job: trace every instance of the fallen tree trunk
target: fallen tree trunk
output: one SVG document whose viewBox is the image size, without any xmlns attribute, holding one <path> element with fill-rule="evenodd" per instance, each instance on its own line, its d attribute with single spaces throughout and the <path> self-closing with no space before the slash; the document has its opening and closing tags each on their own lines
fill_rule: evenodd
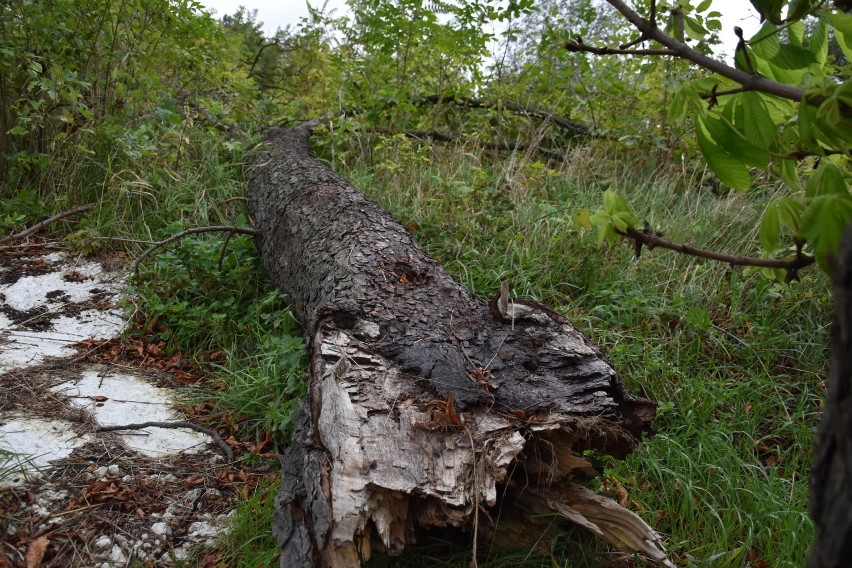
<svg viewBox="0 0 852 568">
<path fill-rule="evenodd" d="M 635 515 L 589 490 L 583 483 L 593 471 L 582 452 L 592 449 L 621 457 L 633 450 L 654 416 L 655 404 L 627 393 L 622 380 L 597 350 L 561 316 L 534 302 L 511 302 L 506 285 L 490 306 L 457 282 L 419 247 L 396 220 L 311 154 L 308 127 L 273 130 L 246 173 L 250 209 L 261 255 L 273 282 L 283 291 L 305 332 L 309 348 L 309 396 L 295 419 L 294 439 L 283 459 L 283 483 L 277 499 L 273 531 L 281 546 L 281 567 L 358 566 L 376 547 L 397 555 L 424 527 L 479 527 L 479 512 L 523 502 L 528 515 L 546 510 L 559 512 L 619 546 L 666 563 L 657 535 Z"/>
</svg>

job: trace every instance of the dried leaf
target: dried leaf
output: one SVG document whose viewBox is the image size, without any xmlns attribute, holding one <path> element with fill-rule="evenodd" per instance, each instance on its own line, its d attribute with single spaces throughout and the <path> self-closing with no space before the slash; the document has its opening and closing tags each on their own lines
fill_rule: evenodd
<svg viewBox="0 0 852 568">
<path fill-rule="evenodd" d="M 46 551 L 46 549 L 49 543 L 49 538 L 46 536 L 42 536 L 29 544 L 26 555 L 26 568 L 39 568 Z"/>
</svg>

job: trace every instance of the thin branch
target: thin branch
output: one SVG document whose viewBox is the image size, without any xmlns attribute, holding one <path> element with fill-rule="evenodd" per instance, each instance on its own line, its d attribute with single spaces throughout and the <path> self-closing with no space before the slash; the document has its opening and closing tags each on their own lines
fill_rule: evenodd
<svg viewBox="0 0 852 568">
<path fill-rule="evenodd" d="M 515 103 L 500 101 L 489 101 L 466 97 L 458 97 L 451 95 L 429 95 L 416 100 L 414 104 L 425 103 L 437 104 L 442 103 L 455 104 L 472 108 L 504 109 L 516 113 L 535 117 L 552 122 L 561 128 L 576 134 L 588 135 L 592 134 L 591 129 L 582 123 L 568 119 L 546 110 L 538 108 Z"/>
<path fill-rule="evenodd" d="M 222 247 L 220 255 L 218 262 L 218 269 L 221 273 L 225 255 L 227 250 L 227 246 L 234 234 L 234 232 L 229 232 L 227 235 Z"/>
<path fill-rule="evenodd" d="M 41 248 L 55 250 L 69 250 L 69 248 L 60 244 L 47 242 L 43 243 L 36 243 L 23 243 L 15 245 L 0 246 L 0 252 L 15 251 L 31 248 Z"/>
<path fill-rule="evenodd" d="M 562 44 L 568 51 L 575 52 L 586 52 L 598 55 L 639 55 L 668 56 L 677 57 L 680 53 L 671 49 L 626 49 L 632 44 L 626 44 L 618 48 L 600 47 L 595 47 L 573 40 L 567 40 Z M 645 41 L 640 35 L 639 41 Z"/>
<path fill-rule="evenodd" d="M 803 149 L 792 151 L 785 159 L 800 160 L 809 157 L 814 156 L 818 157 L 836 155 L 843 155 L 852 156 L 852 149 L 846 151 L 826 149 L 821 149 L 821 152 L 814 151 Z"/>
<path fill-rule="evenodd" d="M 261 45 L 254 56 L 250 67 L 249 74 L 250 77 L 254 75 L 254 71 L 264 50 L 267 48 L 275 46 L 279 47 L 279 52 L 295 51 L 295 48 L 285 48 L 277 38 L 274 38 L 271 42 Z"/>
<path fill-rule="evenodd" d="M 732 95 L 750 91 L 755 90 L 752 88 L 741 87 L 722 91 L 712 91 L 708 93 L 700 93 L 699 97 L 703 99 L 714 99 L 717 97 L 728 95 Z"/>
<path fill-rule="evenodd" d="M 234 461 L 234 455 L 231 449 L 222 439 L 216 431 L 191 422 L 183 421 L 176 421 L 174 422 L 148 422 L 131 424 L 114 426 L 102 426 L 96 429 L 99 432 L 106 432 L 124 430 L 138 430 L 151 427 L 170 429 L 177 429 L 181 428 L 190 429 L 207 435 L 211 437 L 226 458 L 228 462 Z"/>
<path fill-rule="evenodd" d="M 0 244 L 22 239 L 59 220 L 72 216 L 78 215 L 94 208 L 95 204 L 87 204 L 71 209 L 48 218 L 18 233 L 9 235 L 0 240 Z"/>
<path fill-rule="evenodd" d="M 134 276 L 138 276 L 139 267 L 143 259 L 159 248 L 164 247 L 188 235 L 209 232 L 225 232 L 245 234 L 254 236 L 258 235 L 258 231 L 251 228 L 232 226 L 208 226 L 206 227 L 198 227 L 185 230 L 159 242 L 155 243 L 141 254 L 133 263 L 133 270 Z"/>
<path fill-rule="evenodd" d="M 642 244 L 650 249 L 657 247 L 664 248 L 693 256 L 724 262 L 733 266 L 747 266 L 784 269 L 788 271 L 788 280 L 796 277 L 796 272 L 800 269 L 815 263 L 815 257 L 798 252 L 793 258 L 784 260 L 772 259 L 767 259 L 726 254 L 699 248 L 684 244 L 675 243 L 662 238 L 647 229 L 641 231 L 634 228 L 628 228 L 623 234 L 636 242 L 636 256 L 640 254 Z"/>
<path fill-rule="evenodd" d="M 514 151 L 524 151 L 530 148 L 548 158 L 556 160 L 563 160 L 565 157 L 564 153 L 537 145 L 526 145 L 515 140 L 502 141 L 500 142 L 467 140 L 463 137 L 449 132 L 433 130 L 417 130 L 407 129 L 399 132 L 410 138 L 419 139 L 429 139 L 441 142 L 462 142 L 469 141 L 478 145 L 485 149 L 491 149 L 511 152 Z M 393 133 L 390 129 L 380 127 L 376 127 L 370 130 L 383 133 Z"/>
<path fill-rule="evenodd" d="M 151 245 L 157 243 L 158 241 L 145 240 L 129 238 L 121 237 L 92 236 L 92 240 L 99 241 L 108 241 L 129 243 Z"/>
<path fill-rule="evenodd" d="M 544 109 L 520 104 L 502 101 L 491 101 L 466 97 L 461 97 L 450 94 L 433 94 L 413 99 L 411 103 L 417 105 L 434 104 L 453 104 L 470 108 L 483 109 L 502 109 L 528 117 L 533 117 L 550 122 L 559 128 L 576 135 L 580 135 L 617 140 L 613 135 L 596 133 L 587 125 L 564 117 Z M 326 113 L 321 116 L 302 123 L 300 126 L 307 128 L 312 128 L 324 123 L 338 116 L 359 115 L 370 109 L 359 107 L 352 107 Z M 399 104 L 394 101 L 387 101 L 372 108 L 391 108 Z M 284 121 L 279 121 L 273 126 L 284 126 Z M 440 140 L 440 136 L 429 136 Z"/>
</svg>

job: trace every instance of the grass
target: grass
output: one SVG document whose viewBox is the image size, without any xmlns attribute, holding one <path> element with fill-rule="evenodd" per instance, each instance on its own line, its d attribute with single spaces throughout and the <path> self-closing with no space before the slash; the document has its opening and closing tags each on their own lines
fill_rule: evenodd
<svg viewBox="0 0 852 568">
<path fill-rule="evenodd" d="M 237 568 L 254 568 L 278 565 L 278 549 L 274 539 L 268 529 L 271 525 L 273 510 L 273 500 L 280 484 L 279 480 L 272 482 L 262 482 L 251 496 L 242 502 L 231 519 L 229 525 L 229 532 L 221 539 L 220 548 L 224 553 L 219 557 L 219 565 Z"/>
</svg>

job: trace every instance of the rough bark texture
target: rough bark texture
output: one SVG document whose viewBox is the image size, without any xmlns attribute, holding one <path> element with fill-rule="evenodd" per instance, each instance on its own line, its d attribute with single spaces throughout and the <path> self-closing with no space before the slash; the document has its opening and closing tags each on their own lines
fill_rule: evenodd
<svg viewBox="0 0 852 568">
<path fill-rule="evenodd" d="M 633 449 L 654 416 L 654 404 L 626 393 L 622 380 L 597 350 L 561 316 L 536 305 L 504 301 L 496 313 L 424 253 L 396 220 L 311 154 L 308 128 L 274 130 L 247 172 L 250 211 L 259 234 L 258 245 L 272 280 L 285 294 L 309 341 L 309 397 L 296 420 L 294 439 L 283 460 L 284 473 L 273 530 L 282 548 L 281 567 L 358 566 L 376 548 L 397 555 L 422 527 L 469 527 L 477 524 L 479 511 L 495 506 L 499 498 L 533 502 L 546 509 L 557 510 L 615 543 L 665 562 L 655 533 L 636 516 L 609 501 L 604 507 L 582 483 L 592 469 L 581 452 L 590 448 L 622 457 Z"/>
<path fill-rule="evenodd" d="M 809 568 L 840 568 L 849 566 L 852 561 L 852 456 L 852 367 L 852 224 L 846 230 L 840 258 L 835 267 L 835 294 L 836 314 L 832 332 L 832 361 L 825 409 L 816 440 L 815 461 L 812 472 L 809 504 L 816 531 L 816 537 L 808 564 Z"/>
</svg>

